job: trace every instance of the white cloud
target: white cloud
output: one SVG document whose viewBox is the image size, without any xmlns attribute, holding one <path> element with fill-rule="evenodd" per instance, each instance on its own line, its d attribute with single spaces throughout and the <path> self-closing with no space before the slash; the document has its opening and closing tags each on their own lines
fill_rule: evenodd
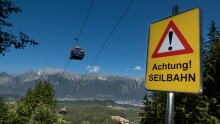
<svg viewBox="0 0 220 124">
<path fill-rule="evenodd" d="M 101 68 L 97 66 L 87 66 L 87 69 L 90 70 L 88 71 L 93 73 L 94 72 L 98 72 Z"/>
<path fill-rule="evenodd" d="M 130 68 L 127 68 L 127 70 L 130 70 Z"/>
<path fill-rule="evenodd" d="M 135 68 L 134 66 L 134 70 L 142 70 L 140 66 L 136 66 Z"/>
</svg>

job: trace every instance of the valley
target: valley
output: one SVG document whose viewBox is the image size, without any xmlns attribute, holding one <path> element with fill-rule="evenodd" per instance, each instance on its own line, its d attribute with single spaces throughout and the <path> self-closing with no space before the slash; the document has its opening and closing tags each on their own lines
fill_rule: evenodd
<svg viewBox="0 0 220 124">
<path fill-rule="evenodd" d="M 117 124 L 119 120 L 129 122 L 129 124 L 138 124 L 138 115 L 140 111 L 140 107 L 131 105 L 122 104 L 118 104 L 113 101 L 109 100 L 101 101 L 96 100 L 88 101 L 80 100 L 78 101 L 58 101 L 58 108 L 60 109 L 64 107 L 66 107 L 67 113 L 66 115 L 59 115 L 65 120 L 71 123 L 76 124 L 80 123 L 91 124 Z"/>
</svg>

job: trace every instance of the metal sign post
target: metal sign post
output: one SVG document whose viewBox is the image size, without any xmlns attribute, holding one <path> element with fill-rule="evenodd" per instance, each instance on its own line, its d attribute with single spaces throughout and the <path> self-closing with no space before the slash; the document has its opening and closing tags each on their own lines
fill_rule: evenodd
<svg viewBox="0 0 220 124">
<path fill-rule="evenodd" d="M 167 100 L 166 115 L 166 124 L 172 124 L 175 122 L 173 121 L 174 115 L 174 105 L 175 97 L 175 93 L 169 92 L 171 93 L 167 93 Z"/>
<path fill-rule="evenodd" d="M 168 93 L 167 94 L 167 100 L 166 115 L 166 124 L 172 124 L 175 122 L 173 121 L 174 115 L 174 107 L 175 97 L 175 93 L 171 92 L 170 92 Z M 178 4 L 177 6 L 176 4 L 174 7 L 173 5 L 172 15 L 174 15 L 178 14 L 179 8 Z"/>
</svg>

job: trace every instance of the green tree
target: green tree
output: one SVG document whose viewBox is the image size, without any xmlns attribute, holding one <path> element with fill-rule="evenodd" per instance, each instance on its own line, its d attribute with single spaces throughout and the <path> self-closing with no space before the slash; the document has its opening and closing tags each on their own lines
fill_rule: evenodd
<svg viewBox="0 0 220 124">
<path fill-rule="evenodd" d="M 175 119 L 175 123 L 181 124 L 190 123 L 200 124 L 201 123 L 212 123 L 211 115 L 209 115 L 209 102 L 207 96 L 203 95 L 184 94 L 176 94 L 176 97 L 174 98 L 177 98 L 175 102 L 175 116 L 174 121 Z"/>
<path fill-rule="evenodd" d="M 139 115 L 141 118 L 140 119 L 140 123 L 143 124 L 149 124 L 154 122 L 151 122 L 150 117 L 153 117 L 151 115 L 152 107 L 153 109 L 152 104 L 152 99 L 151 101 L 148 97 L 148 93 L 147 95 L 146 93 L 144 97 L 143 100 L 144 98 L 143 107 L 141 107 L 141 113 L 140 111 Z"/>
<path fill-rule="evenodd" d="M 203 53 L 204 57 L 203 58 L 204 64 L 203 69 L 204 69 L 203 73 L 204 93 L 202 93 L 206 96 L 207 96 L 209 103 L 209 113 L 208 113 L 211 117 L 213 121 L 219 120 L 216 122 L 220 123 L 220 99 L 220 95 L 219 97 L 220 91 L 219 92 L 220 82 L 220 76 L 219 78 L 220 72 L 220 35 L 219 28 L 214 25 L 216 24 L 213 20 L 210 25 L 208 36 L 209 37 L 208 41 L 204 42 L 204 49 Z"/>
<path fill-rule="evenodd" d="M 52 86 L 49 81 L 37 81 L 37 82 L 34 89 L 30 88 L 27 90 L 26 95 L 21 98 L 21 99 L 17 101 L 17 105 L 16 112 L 18 116 L 14 119 L 18 123 L 24 124 L 29 123 L 39 123 L 52 124 L 57 122 L 58 120 L 58 115 L 56 111 L 55 111 L 57 106 L 56 103 L 54 91 Z"/>
<path fill-rule="evenodd" d="M 14 105 L 12 104 L 6 104 L 3 99 L 3 97 L 0 97 L 0 124 L 12 124 L 14 123 L 13 119 L 16 115 L 14 108 L 13 110 Z"/>
<path fill-rule="evenodd" d="M 151 96 L 150 94 L 148 97 L 147 93 L 144 97 L 144 101 L 145 100 L 143 103 L 144 106 L 141 108 L 141 112 L 139 113 L 140 119 L 140 123 L 143 124 L 150 124 L 154 123 L 157 124 L 161 124 L 165 123 L 166 111 L 166 93 L 160 92 L 153 92 Z"/>
<path fill-rule="evenodd" d="M 8 112 L 9 110 L 7 104 L 3 101 L 3 97 L 0 97 L 0 123 L 3 124 L 7 122 L 8 120 Z"/>
<path fill-rule="evenodd" d="M 207 41 L 203 40 L 203 94 L 199 95 L 189 94 L 184 94 L 176 93 L 175 98 L 174 119 L 175 123 L 180 124 L 184 124 L 188 123 L 199 124 L 203 123 L 210 124 L 220 124 L 220 89 L 219 91 L 220 83 L 220 34 L 218 29 L 215 25 L 215 23 L 213 20 L 209 29 L 208 38 L 209 38 Z M 159 120 L 166 119 L 163 111 L 166 107 L 165 101 L 167 97 L 160 92 L 154 92 L 151 97 L 144 97 L 145 103 L 144 101 L 144 106 L 141 113 L 139 114 L 141 118 L 141 124 L 149 124 L 149 119 L 156 118 Z M 157 109 L 157 114 L 151 114 L 154 113 Z M 162 107 L 155 107 L 154 105 Z M 161 123 L 161 121 L 156 123 Z"/>
<path fill-rule="evenodd" d="M 42 102 L 40 103 L 36 106 L 36 107 L 34 111 L 31 115 L 29 123 L 32 124 L 43 124 L 41 123 L 49 124 L 53 124 L 57 123 L 58 116 L 56 115 L 58 114 L 54 114 L 57 112 L 53 109 L 51 109 L 51 107 L 47 104 L 43 104 Z"/>
<path fill-rule="evenodd" d="M 25 46 L 26 48 L 26 44 L 34 45 L 34 46 L 39 44 L 32 39 L 28 39 L 30 38 L 25 34 L 20 31 L 19 36 L 15 36 L 11 31 L 9 32 L 2 31 L 2 26 L 9 27 L 13 26 L 12 23 L 6 21 L 7 18 L 9 18 L 9 14 L 14 13 L 21 12 L 21 9 L 19 7 L 15 7 L 13 3 L 11 1 L 7 0 L 0 0 L 0 54 L 4 56 L 7 53 L 5 52 L 9 52 L 9 49 L 13 44 L 16 49 L 24 49 Z"/>
</svg>

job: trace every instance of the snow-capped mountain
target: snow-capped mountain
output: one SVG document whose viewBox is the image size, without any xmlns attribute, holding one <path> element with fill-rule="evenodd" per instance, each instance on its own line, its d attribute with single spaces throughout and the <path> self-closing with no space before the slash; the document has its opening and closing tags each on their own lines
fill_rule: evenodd
<svg viewBox="0 0 220 124">
<path fill-rule="evenodd" d="M 65 98 L 82 99 L 95 99 L 102 100 L 109 99 L 117 101 L 142 101 L 144 96 L 147 92 L 145 89 L 145 82 L 144 78 L 133 77 L 121 76 L 108 75 L 100 74 L 89 74 L 85 75 L 79 74 L 71 74 L 63 70 L 57 69 L 47 69 L 43 70 L 34 70 L 18 75 L 13 76 L 4 72 L 0 73 L 0 89 L 2 93 L 7 93 L 15 94 L 24 95 L 28 87 L 34 87 L 37 80 L 50 80 L 50 82 L 54 87 L 54 89 L 57 89 L 56 92 L 57 97 L 61 99 Z"/>
</svg>

